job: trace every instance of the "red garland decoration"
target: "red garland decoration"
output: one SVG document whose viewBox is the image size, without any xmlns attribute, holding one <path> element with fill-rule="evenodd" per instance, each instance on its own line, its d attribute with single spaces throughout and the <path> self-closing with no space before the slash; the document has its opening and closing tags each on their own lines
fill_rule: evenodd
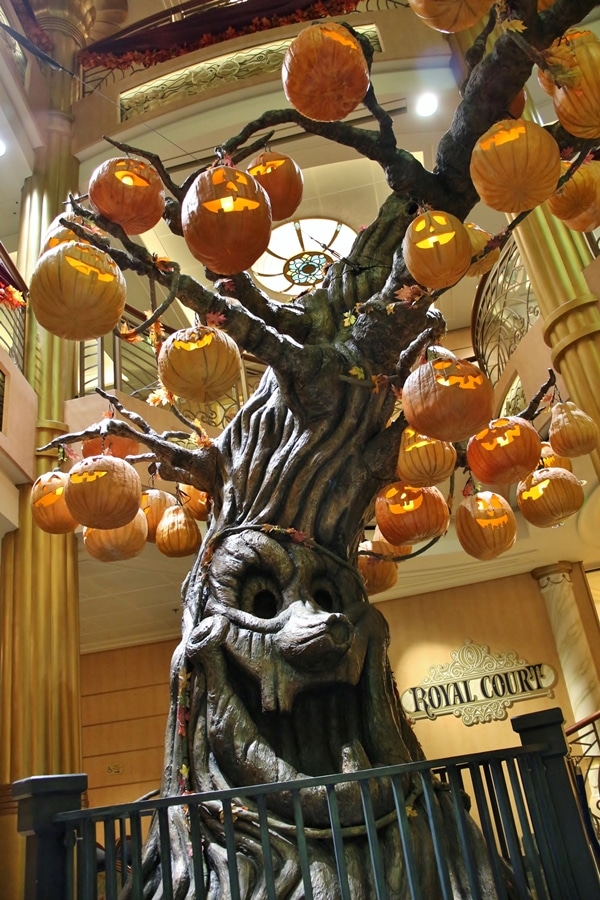
<svg viewBox="0 0 600 900">
<path fill-rule="evenodd" d="M 42 50 L 50 54 L 54 46 L 54 42 L 48 33 L 37 24 L 34 14 L 27 0 L 11 0 L 13 9 L 23 29 L 24 35 Z"/>
<path fill-rule="evenodd" d="M 231 27 L 220 33 L 206 33 L 193 43 L 157 50 L 131 51 L 118 56 L 112 53 L 101 53 L 85 50 L 79 54 L 78 60 L 84 69 L 102 67 L 111 70 L 125 70 L 136 65 L 148 68 L 159 63 L 182 56 L 199 49 L 227 41 L 248 34 L 257 33 L 292 24 L 297 24 L 305 21 L 348 14 L 355 11 L 359 0 L 319 0 L 308 7 L 287 16 L 279 16 L 256 18 L 248 25 L 237 28 Z"/>
</svg>

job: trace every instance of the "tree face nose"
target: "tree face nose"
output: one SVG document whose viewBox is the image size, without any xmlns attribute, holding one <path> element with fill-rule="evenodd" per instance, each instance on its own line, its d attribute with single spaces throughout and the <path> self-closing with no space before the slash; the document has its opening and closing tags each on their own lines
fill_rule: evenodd
<svg viewBox="0 0 600 900">
<path fill-rule="evenodd" d="M 337 645 L 342 644 L 348 644 L 351 637 L 351 628 L 350 623 L 345 616 L 338 614 L 331 614 L 326 622 L 326 628 L 333 643 Z"/>
</svg>

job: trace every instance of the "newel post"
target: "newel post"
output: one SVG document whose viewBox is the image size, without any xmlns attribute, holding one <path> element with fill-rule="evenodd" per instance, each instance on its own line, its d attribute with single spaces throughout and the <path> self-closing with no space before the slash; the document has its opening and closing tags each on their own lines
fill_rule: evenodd
<svg viewBox="0 0 600 900">
<path fill-rule="evenodd" d="M 519 736 L 523 746 L 543 745 L 542 755 L 548 789 L 547 794 L 569 866 L 571 875 L 577 891 L 576 900 L 587 900 L 600 892 L 600 878 L 588 840 L 573 782 L 565 761 L 569 749 L 563 728 L 564 718 L 560 708 L 552 708 L 514 717 L 510 721 L 513 729 Z"/>
<path fill-rule="evenodd" d="M 87 788 L 87 774 L 69 774 L 68 775 L 34 776 L 12 783 L 12 796 L 18 801 L 17 830 L 26 837 L 25 882 L 23 900 L 63 900 L 67 890 L 66 875 L 67 849 L 65 841 L 65 829 L 53 821 L 57 813 L 81 809 L 82 794 Z"/>
</svg>

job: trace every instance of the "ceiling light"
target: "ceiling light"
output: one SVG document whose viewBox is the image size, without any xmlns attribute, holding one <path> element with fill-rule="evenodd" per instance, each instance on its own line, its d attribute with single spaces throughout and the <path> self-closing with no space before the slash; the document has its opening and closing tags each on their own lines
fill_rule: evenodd
<svg viewBox="0 0 600 900">
<path fill-rule="evenodd" d="M 438 105 L 438 99 L 437 95 L 430 92 L 427 92 L 420 95 L 416 102 L 415 110 L 417 114 L 422 117 L 428 117 L 433 115 L 437 111 Z"/>
<path fill-rule="evenodd" d="M 7 148 L 5 142 L 0 139 L 0 156 L 1 156 L 5 155 Z"/>
</svg>

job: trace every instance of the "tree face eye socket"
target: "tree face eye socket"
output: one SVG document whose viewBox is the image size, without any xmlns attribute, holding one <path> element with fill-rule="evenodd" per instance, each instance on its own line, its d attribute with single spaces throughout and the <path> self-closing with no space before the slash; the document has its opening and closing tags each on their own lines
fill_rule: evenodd
<svg viewBox="0 0 600 900">
<path fill-rule="evenodd" d="M 335 599 L 330 591 L 322 587 L 318 587 L 313 593 L 313 597 L 317 605 L 325 612 L 333 612 L 337 605 Z"/>
<path fill-rule="evenodd" d="M 263 574 L 251 574 L 245 579 L 241 589 L 240 602 L 240 610 L 261 619 L 271 619 L 277 616 L 282 608 L 282 597 L 275 579 Z"/>
</svg>

